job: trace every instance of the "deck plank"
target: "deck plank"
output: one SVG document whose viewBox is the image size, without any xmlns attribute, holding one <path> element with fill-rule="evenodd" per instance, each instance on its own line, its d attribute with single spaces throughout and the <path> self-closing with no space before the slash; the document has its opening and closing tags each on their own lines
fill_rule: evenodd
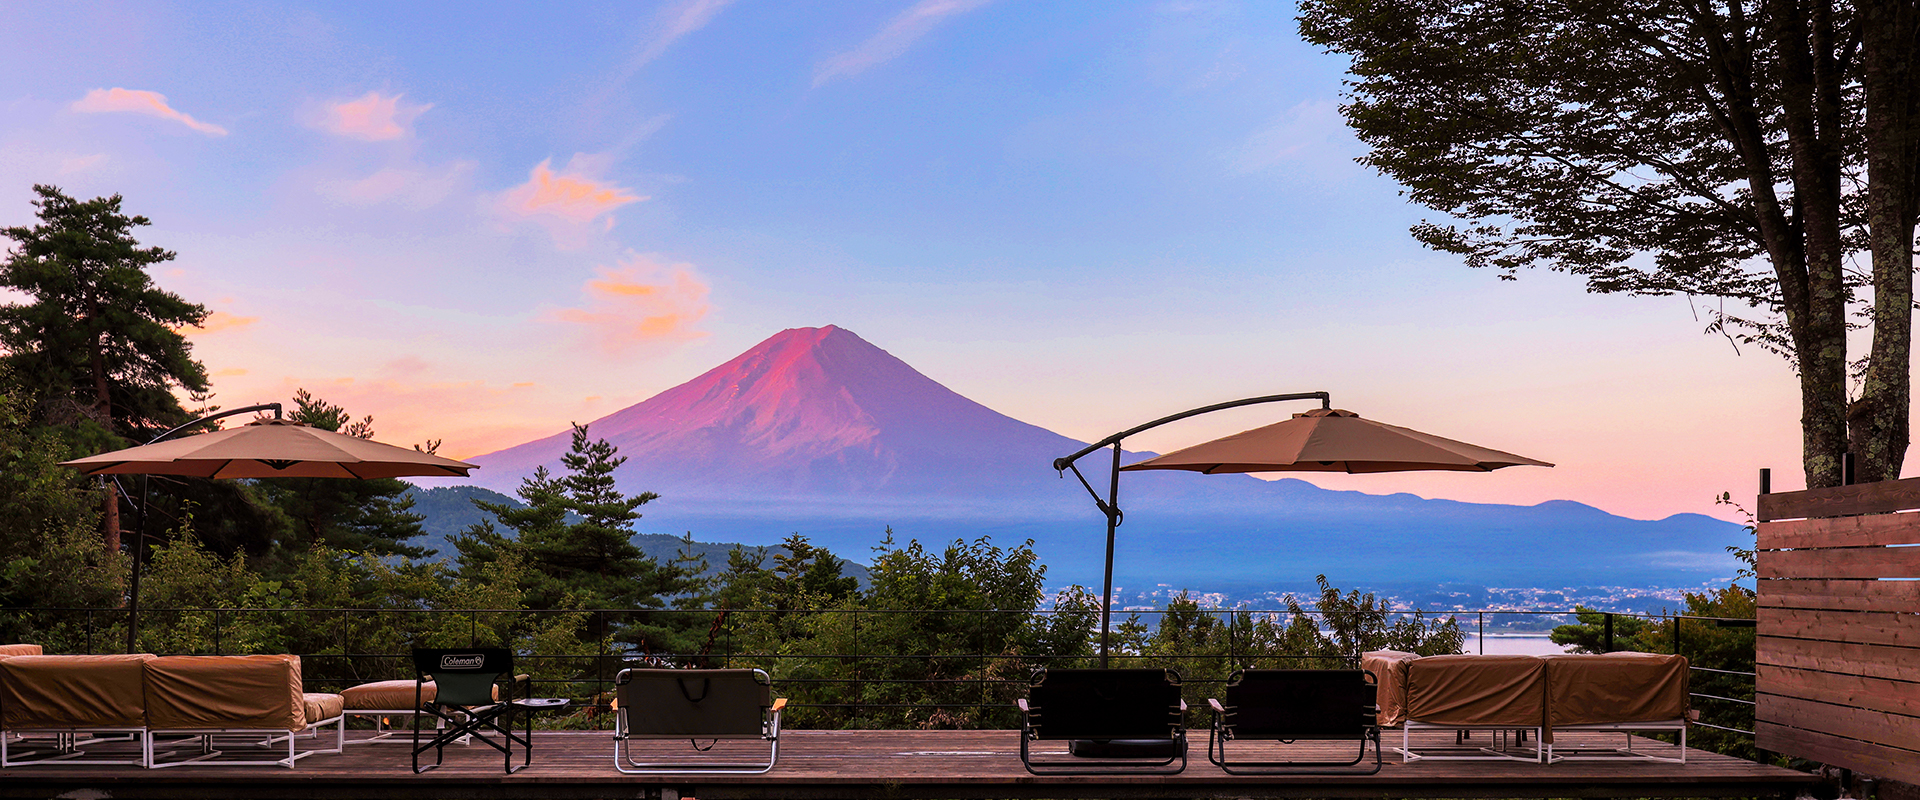
<svg viewBox="0 0 1920 800">
<path fill-rule="evenodd" d="M 502 774 L 500 753 L 482 745 L 448 747 L 444 767 L 419 776 L 411 773 L 408 746 L 390 743 L 350 744 L 346 753 L 305 758 L 296 769 L 189 766 L 154 771 L 130 767 L 30 766 L 0 770 L 0 798 L 111 797 L 115 800 L 268 797 L 296 800 L 388 800 L 400 798 L 553 798 L 659 798 L 663 789 L 677 796 L 714 800 L 775 798 L 1364 797 L 1626 797 L 1791 796 L 1815 779 L 1805 774 L 1695 750 L 1688 752 L 1688 763 L 1574 761 L 1557 763 L 1421 761 L 1405 765 L 1389 748 L 1384 768 L 1377 775 L 1241 776 L 1225 774 L 1206 760 L 1205 731 L 1196 731 L 1186 771 L 1172 776 L 1032 776 L 1020 765 L 1016 731 L 789 731 L 784 735 L 779 765 L 768 774 L 670 777 L 622 775 L 612 767 L 612 740 L 607 732 L 538 731 L 532 767 L 512 776 Z M 1562 733 L 1556 746 L 1620 744 L 1623 734 Z M 1346 747 L 1300 744 L 1291 757 L 1324 758 Z M 686 742 L 651 742 L 642 751 L 682 754 L 690 750 Z M 1416 732 L 1416 745 L 1452 741 L 1450 732 Z M 721 742 L 710 755 L 753 752 L 749 743 Z M 1635 747 L 1656 749 L 1664 744 L 1641 739 Z M 1399 732 L 1386 733 L 1388 748 L 1399 744 Z"/>
</svg>

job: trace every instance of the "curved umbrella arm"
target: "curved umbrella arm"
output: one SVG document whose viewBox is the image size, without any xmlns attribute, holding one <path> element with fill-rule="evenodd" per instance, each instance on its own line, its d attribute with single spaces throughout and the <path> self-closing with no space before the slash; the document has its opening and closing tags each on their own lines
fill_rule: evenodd
<svg viewBox="0 0 1920 800">
<path fill-rule="evenodd" d="M 1055 459 L 1053 465 L 1056 471 L 1064 473 L 1077 460 L 1094 451 L 1116 443 L 1128 436 L 1182 419 L 1225 409 L 1272 402 L 1313 399 L 1321 400 L 1323 409 L 1331 409 L 1329 393 L 1322 391 L 1264 396 L 1216 404 L 1190 410 L 1149 422 L 1109 436 L 1068 456 Z"/>
<path fill-rule="evenodd" d="M 153 444 L 165 439 L 183 430 L 214 420 L 246 413 L 272 410 L 276 419 L 282 418 L 282 405 L 278 403 L 267 403 L 248 406 L 201 417 L 169 430 L 150 440 L 147 444 Z"/>
</svg>

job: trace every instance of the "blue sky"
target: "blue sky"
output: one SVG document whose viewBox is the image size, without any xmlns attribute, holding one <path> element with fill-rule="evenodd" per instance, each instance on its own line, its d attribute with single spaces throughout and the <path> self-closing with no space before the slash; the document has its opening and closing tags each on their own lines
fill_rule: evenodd
<svg viewBox="0 0 1920 800">
<path fill-rule="evenodd" d="M 1361 415 L 1553 461 L 1552 471 L 1310 478 L 1335 487 L 1523 504 L 1564 497 L 1643 519 L 1688 511 L 1729 516 L 1713 494 L 1752 495 L 1755 467 L 1773 466 L 1779 489 L 1798 485 L 1798 411 L 1791 372 L 1778 359 L 1705 336 L 1686 299 L 1588 296 L 1579 282 L 1547 272 L 1504 283 L 1412 243 L 1406 227 L 1436 214 L 1406 205 L 1391 182 L 1352 162 L 1364 149 L 1339 122 L 1343 62 L 1297 40 L 1290 6 L 1275 3 L 908 0 L 788 3 L 669 0 L 665 2 L 498 4 L 131 4 L 14 6 L 0 30 L 0 225 L 31 222 L 31 185 L 50 182 L 79 197 L 122 193 L 129 211 L 153 218 L 141 239 L 179 252 L 159 283 L 217 312 L 192 338 L 225 406 L 288 399 L 296 386 L 373 417 L 382 440 L 444 439 L 447 454 L 473 456 L 599 417 L 688 379 L 783 328 L 833 324 L 850 329 L 958 391 L 1014 417 L 1086 440 L 1185 408 L 1256 394 L 1322 390 Z M 1287 410 L 1267 408 L 1198 419 L 1141 437 L 1139 447 L 1164 450 L 1271 421 Z"/>
</svg>

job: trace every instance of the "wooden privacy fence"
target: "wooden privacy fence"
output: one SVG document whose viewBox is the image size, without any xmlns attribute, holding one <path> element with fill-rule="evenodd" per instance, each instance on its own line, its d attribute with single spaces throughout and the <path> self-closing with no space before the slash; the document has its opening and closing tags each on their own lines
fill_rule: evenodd
<svg viewBox="0 0 1920 800">
<path fill-rule="evenodd" d="M 1759 748 L 1910 783 L 1920 783 L 1920 579 L 1920 513 L 1898 513 L 1920 507 L 1920 477 L 1886 482 L 1760 495 L 1757 505 L 1757 615 L 1756 744 Z"/>
</svg>

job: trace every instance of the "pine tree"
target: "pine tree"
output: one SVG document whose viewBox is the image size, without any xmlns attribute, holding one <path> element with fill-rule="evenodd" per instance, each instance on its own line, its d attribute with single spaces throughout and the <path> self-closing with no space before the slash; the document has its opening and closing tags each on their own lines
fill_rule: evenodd
<svg viewBox="0 0 1920 800">
<path fill-rule="evenodd" d="M 0 362 L 22 394 L 32 423 L 57 427 L 77 451 L 92 453 L 136 443 L 190 419 L 173 393 L 175 387 L 202 393 L 209 388 L 207 375 L 178 329 L 203 323 L 209 311 L 155 286 L 146 270 L 175 258 L 176 254 L 158 247 L 141 247 L 131 229 L 151 224 L 148 218 L 123 214 L 120 195 L 78 202 L 52 186 L 36 185 L 39 225 L 0 229 L 15 245 L 0 268 L 0 287 L 27 295 L 28 301 L 0 305 Z M 102 536 L 110 551 L 119 549 L 120 509 L 117 498 L 108 494 L 103 502 Z"/>
<path fill-rule="evenodd" d="M 291 524 L 287 535 L 276 547 L 283 559 L 316 546 L 383 556 L 424 557 L 431 551 L 405 542 L 423 534 L 421 515 L 412 512 L 413 500 L 406 496 L 408 485 L 397 479 L 344 480 L 333 478 L 271 478 L 255 482 L 261 494 L 284 513 Z M 296 408 L 289 418 L 315 427 L 369 440 L 374 434 L 371 415 L 355 421 L 345 409 L 312 396 L 306 389 L 298 389 L 295 396 Z"/>
</svg>

